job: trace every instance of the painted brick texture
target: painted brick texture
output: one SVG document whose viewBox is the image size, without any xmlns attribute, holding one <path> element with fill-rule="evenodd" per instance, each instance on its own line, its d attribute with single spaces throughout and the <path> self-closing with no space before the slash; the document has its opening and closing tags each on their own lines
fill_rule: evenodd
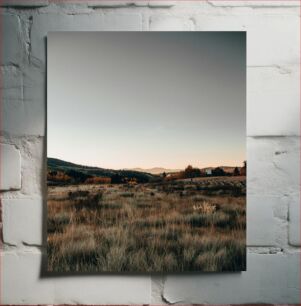
<svg viewBox="0 0 301 306">
<path fill-rule="evenodd" d="M 4 30 L 3 55 L 0 69 L 2 96 L 1 100 L 2 120 L 0 144 L 1 160 L 1 195 L 2 209 L 3 249 L 1 253 L 2 291 L 1 304 L 154 304 L 190 304 L 299 303 L 300 299 L 300 56 L 300 1 L 294 1 L 150 1 L 100 1 L 6 0 L 1 2 L 1 20 Z M 46 71 L 46 33 L 53 31 L 195 31 L 247 31 L 247 152 L 248 158 L 247 235 L 248 255 L 247 272 L 233 273 L 169 275 L 77 275 L 51 276 L 40 273 L 45 261 L 45 199 Z"/>
</svg>

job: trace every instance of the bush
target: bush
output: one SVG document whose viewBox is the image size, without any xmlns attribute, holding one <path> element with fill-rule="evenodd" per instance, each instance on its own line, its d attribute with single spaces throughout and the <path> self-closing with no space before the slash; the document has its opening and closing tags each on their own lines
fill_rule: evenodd
<svg viewBox="0 0 301 306">
<path fill-rule="evenodd" d="M 110 184 L 111 182 L 111 178 L 107 177 L 94 177 L 86 179 L 85 183 L 88 184 Z"/>
<path fill-rule="evenodd" d="M 226 173 L 225 172 L 222 168 L 218 167 L 212 170 L 212 175 L 215 176 L 225 176 Z"/>
<path fill-rule="evenodd" d="M 87 197 L 89 195 L 89 191 L 80 190 L 76 191 L 72 192 L 73 191 L 68 192 L 68 198 L 72 200 L 73 199 L 75 199 L 79 197 Z"/>
<path fill-rule="evenodd" d="M 184 176 L 185 178 L 189 178 L 200 177 L 201 175 L 201 170 L 197 168 L 193 168 L 190 164 L 184 171 Z"/>
<path fill-rule="evenodd" d="M 91 209 L 95 209 L 100 208 L 99 202 L 102 200 L 103 194 L 101 193 L 97 193 L 97 194 L 89 196 L 83 199 L 76 201 L 75 206 L 76 210 L 80 210 L 84 208 Z"/>
<path fill-rule="evenodd" d="M 124 181 L 123 180 L 122 176 L 118 174 L 114 174 L 111 178 L 111 183 L 114 184 L 120 184 Z"/>
</svg>

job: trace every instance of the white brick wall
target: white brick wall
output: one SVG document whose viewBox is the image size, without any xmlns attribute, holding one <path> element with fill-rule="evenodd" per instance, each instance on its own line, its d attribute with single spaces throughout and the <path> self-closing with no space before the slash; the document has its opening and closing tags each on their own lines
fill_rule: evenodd
<svg viewBox="0 0 301 306">
<path fill-rule="evenodd" d="M 13 145 L 5 144 L 0 144 L 1 156 L 0 154 L 1 167 L 0 171 L 1 177 L 0 186 L 1 190 L 17 190 L 21 188 L 21 159 L 20 152 Z"/>
<path fill-rule="evenodd" d="M 98 304 L 102 303 L 107 304 L 117 304 L 122 302 L 132 304 L 141 304 L 149 300 L 150 292 L 150 277 L 146 276 L 122 275 L 93 275 L 71 276 L 69 275 L 53 277 L 49 277 L 41 276 L 42 255 L 39 249 L 28 247 L 27 249 L 17 251 L 6 251 L 2 256 L 2 270 L 3 288 L 2 295 L 3 303 L 10 304 Z"/>
<path fill-rule="evenodd" d="M 4 245 L 1 253 L 2 291 L 2 304 L 65 304 L 118 304 L 216 303 L 298 303 L 300 299 L 300 127 L 300 32 L 299 1 L 151 1 L 101 1 L 93 0 L 68 2 L 47 0 L 1 0 L 2 9 L 1 20 L 4 27 L 3 57 L 0 69 L 2 84 L 2 132 L 0 140 L 1 160 L 1 189 Z M 240 30 L 247 31 L 248 52 L 247 99 L 248 197 L 247 217 L 248 271 L 241 273 L 167 275 L 120 275 L 48 276 L 41 274 L 42 259 L 45 252 L 45 242 L 42 238 L 45 219 L 45 124 L 46 57 L 45 38 L 48 31 L 99 31 L 104 30 L 140 31 L 144 30 L 161 31 L 217 31 Z"/>
<path fill-rule="evenodd" d="M 295 270 L 299 264 L 300 258 L 300 254 L 261 254 L 249 253 L 247 259 L 247 272 L 237 273 L 194 275 L 172 276 L 167 276 L 164 286 L 164 296 L 169 303 L 194 303 L 227 304 L 231 303 L 236 304 L 248 301 L 252 301 L 252 303 L 262 303 L 263 300 L 267 303 L 295 303 L 300 300 L 299 285 L 299 272 Z"/>
<path fill-rule="evenodd" d="M 19 65 L 22 61 L 25 55 L 24 51 L 25 47 L 25 43 L 22 39 L 21 30 L 21 24 L 20 19 L 17 14 L 13 13 L 5 13 L 0 15 L 1 21 L 3 25 L 3 29 L 5 29 L 5 44 L 2 44 L 2 65 L 7 65 L 12 64 Z"/>
<path fill-rule="evenodd" d="M 247 131 L 248 135 L 298 135 L 300 128 L 299 114 L 300 106 L 300 92 L 299 69 L 299 65 L 291 65 L 279 66 L 278 65 L 266 67 L 250 67 L 247 74 L 248 86 L 248 99 L 247 110 L 248 118 Z"/>
<path fill-rule="evenodd" d="M 28 245 L 35 245 L 42 246 L 43 240 L 42 241 L 43 229 L 43 200 L 40 198 L 33 199 L 23 198 L 19 198 L 17 199 L 6 199 L 2 200 L 2 204 L 3 218 L 5 221 L 3 224 L 3 242 L 11 246 L 16 246 L 20 247 Z"/>
</svg>

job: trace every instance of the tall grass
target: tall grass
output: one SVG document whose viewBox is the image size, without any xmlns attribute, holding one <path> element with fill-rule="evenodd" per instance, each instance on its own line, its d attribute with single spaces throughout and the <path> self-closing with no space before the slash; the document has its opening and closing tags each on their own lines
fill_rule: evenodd
<svg viewBox="0 0 301 306">
<path fill-rule="evenodd" d="M 245 226 L 246 228 L 245 211 L 244 181 L 240 181 L 235 185 L 230 178 L 226 178 L 222 183 L 209 181 L 204 182 L 196 180 L 192 182 L 178 181 L 165 183 L 163 187 L 158 184 L 142 184 L 134 186 L 120 185 L 87 185 L 56 187 L 49 187 L 48 212 L 48 270 L 53 271 L 118 271 L 141 272 L 211 271 L 237 271 L 246 269 Z M 211 186 L 210 194 L 201 188 L 206 184 Z M 233 184 L 236 189 L 241 188 L 240 192 L 230 193 Z M 212 193 L 214 188 L 216 194 Z"/>
</svg>

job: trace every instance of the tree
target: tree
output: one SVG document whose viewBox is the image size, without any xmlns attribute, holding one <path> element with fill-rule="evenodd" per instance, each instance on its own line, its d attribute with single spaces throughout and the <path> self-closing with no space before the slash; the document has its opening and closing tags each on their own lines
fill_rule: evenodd
<svg viewBox="0 0 301 306">
<path fill-rule="evenodd" d="M 216 169 L 215 167 L 212 171 L 212 175 L 215 176 L 224 176 L 225 174 L 225 172 L 222 168 L 218 167 Z"/>
<path fill-rule="evenodd" d="M 240 176 L 241 175 L 245 176 L 246 174 L 247 168 L 246 170 L 247 164 L 247 162 L 246 161 L 242 162 L 244 163 L 244 166 L 241 168 L 240 172 Z"/>
<path fill-rule="evenodd" d="M 111 178 L 111 183 L 114 184 L 121 184 L 122 182 L 122 176 L 118 174 L 114 174 Z"/>
<path fill-rule="evenodd" d="M 234 171 L 233 172 L 234 177 L 235 176 L 239 176 L 240 175 L 240 171 L 239 171 L 238 167 L 235 167 Z"/>
<path fill-rule="evenodd" d="M 201 172 L 200 169 L 196 168 L 194 168 L 190 165 L 188 165 L 186 169 L 184 171 L 184 176 L 185 178 L 189 178 L 200 177 L 201 176 Z"/>
</svg>

